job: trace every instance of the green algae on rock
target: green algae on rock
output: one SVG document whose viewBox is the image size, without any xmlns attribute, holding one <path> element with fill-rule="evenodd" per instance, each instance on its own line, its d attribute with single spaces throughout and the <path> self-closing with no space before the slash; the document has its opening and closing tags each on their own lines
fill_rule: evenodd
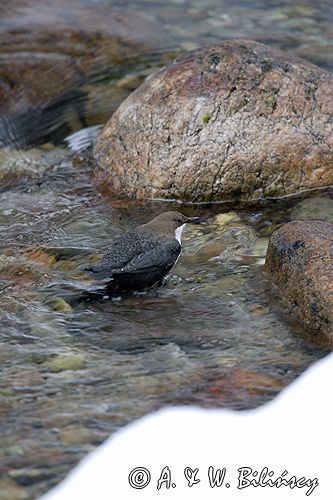
<svg viewBox="0 0 333 500">
<path fill-rule="evenodd" d="M 134 198 L 162 198 L 192 201 L 213 201 L 235 199 L 250 199 L 271 196 L 281 196 L 333 183 L 333 137 L 333 76 L 312 64 L 260 43 L 247 40 L 233 40 L 187 53 L 147 80 L 122 103 L 99 136 L 96 146 L 97 169 L 96 176 L 103 188 L 117 195 L 128 195 Z"/>
</svg>

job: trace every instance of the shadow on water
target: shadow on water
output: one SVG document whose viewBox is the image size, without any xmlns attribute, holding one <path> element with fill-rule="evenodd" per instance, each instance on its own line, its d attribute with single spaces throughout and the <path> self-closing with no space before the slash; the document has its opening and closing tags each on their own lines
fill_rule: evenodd
<svg viewBox="0 0 333 500">
<path fill-rule="evenodd" d="M 245 205 L 230 203 L 193 206 L 153 201 L 144 203 L 106 198 L 96 191 L 91 176 L 91 164 L 83 155 L 73 154 L 62 140 L 70 132 L 104 123 L 119 103 L 153 71 L 179 51 L 237 36 L 256 38 L 304 56 L 332 69 L 331 34 L 332 6 L 326 2 L 303 1 L 301 6 L 284 2 L 174 1 L 72 1 L 7 0 L 0 5 L 0 145 L 0 193 L 0 292 L 1 296 L 0 367 L 1 428 L 0 463 L 0 489 L 7 498 L 34 498 L 60 480 L 79 459 L 118 428 L 149 411 L 170 404 L 198 404 L 207 407 L 253 408 L 270 400 L 299 373 L 328 351 L 325 346 L 311 340 L 280 302 L 262 270 L 269 237 L 279 225 L 297 218 L 333 219 L 333 192 L 327 189 L 278 200 L 263 200 Z M 173 207 L 191 215 L 206 215 L 207 224 L 185 228 L 181 258 L 164 285 L 141 294 L 77 303 L 71 299 L 94 285 L 80 267 L 100 257 L 117 234 Z"/>
</svg>

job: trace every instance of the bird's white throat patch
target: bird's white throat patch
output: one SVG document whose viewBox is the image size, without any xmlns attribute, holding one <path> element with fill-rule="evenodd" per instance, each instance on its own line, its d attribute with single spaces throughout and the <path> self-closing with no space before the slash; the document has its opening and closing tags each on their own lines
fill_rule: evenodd
<svg viewBox="0 0 333 500">
<path fill-rule="evenodd" d="M 182 225 L 177 228 L 176 227 L 175 233 L 175 237 L 181 245 L 181 238 L 182 232 L 186 225 L 186 223 Z"/>
</svg>

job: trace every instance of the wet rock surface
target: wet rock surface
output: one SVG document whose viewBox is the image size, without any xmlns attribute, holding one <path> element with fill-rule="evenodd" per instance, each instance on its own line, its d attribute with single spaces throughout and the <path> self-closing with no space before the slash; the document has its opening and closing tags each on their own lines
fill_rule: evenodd
<svg viewBox="0 0 333 500">
<path fill-rule="evenodd" d="M 220 200 L 234 198 L 248 199 L 264 196 L 279 196 L 318 186 L 328 185 L 333 182 L 332 160 L 333 128 L 332 124 L 333 106 L 333 76 L 317 67 L 262 44 L 247 40 L 233 40 L 185 54 L 150 78 L 125 100 L 112 117 L 99 137 L 96 152 L 99 167 L 96 174 L 110 192 L 141 198 L 172 198 L 194 201 Z"/>
<path fill-rule="evenodd" d="M 293 221 L 283 226 L 272 234 L 267 253 L 265 268 L 279 288 L 283 298 L 291 307 L 293 311 L 312 333 L 333 343 L 333 224 L 321 221 Z"/>
</svg>

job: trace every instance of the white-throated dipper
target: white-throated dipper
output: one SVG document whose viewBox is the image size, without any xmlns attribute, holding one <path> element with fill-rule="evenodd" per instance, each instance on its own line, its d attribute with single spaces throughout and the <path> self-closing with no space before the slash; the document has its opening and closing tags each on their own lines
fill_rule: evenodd
<svg viewBox="0 0 333 500">
<path fill-rule="evenodd" d="M 127 231 L 116 239 L 100 261 L 85 268 L 97 280 L 102 280 L 110 292 L 123 292 L 141 290 L 159 283 L 162 279 L 172 268 L 176 263 L 181 252 L 181 235 L 186 223 L 201 223 L 201 217 L 187 217 L 177 211 L 169 211 L 159 215 L 149 222 Z"/>
</svg>

